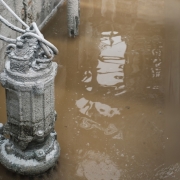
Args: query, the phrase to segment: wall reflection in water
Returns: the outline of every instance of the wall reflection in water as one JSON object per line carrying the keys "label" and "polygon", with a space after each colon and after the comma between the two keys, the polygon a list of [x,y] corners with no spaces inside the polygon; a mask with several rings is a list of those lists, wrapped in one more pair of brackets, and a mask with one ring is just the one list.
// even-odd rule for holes
{"label": "wall reflection in water", "polygon": [[[159,91],[164,91],[161,83],[162,77],[161,72],[162,68],[163,46],[163,37],[155,35],[151,37],[143,35],[139,35],[134,37],[129,37],[125,35],[123,37],[116,31],[110,31],[108,32],[102,32],[100,40],[98,47],[100,51],[99,56],[93,58],[97,58],[97,66],[91,68],[96,70],[96,72],[92,71],[89,67],[84,72],[82,80],[85,86],[87,91],[93,91],[93,88],[97,88],[92,86],[92,81],[97,83],[100,87],[104,87],[104,91],[106,88],[106,94],[111,93],[110,90],[116,90],[112,92],[115,96],[120,95],[132,90],[136,90],[159,89]],[[140,81],[143,82],[140,85]],[[95,80],[92,79],[95,78]]]}

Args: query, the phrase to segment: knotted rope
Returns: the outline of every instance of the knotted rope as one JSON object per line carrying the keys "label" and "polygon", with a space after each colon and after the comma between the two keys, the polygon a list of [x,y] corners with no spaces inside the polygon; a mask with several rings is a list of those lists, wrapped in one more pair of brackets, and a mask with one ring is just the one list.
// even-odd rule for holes
{"label": "knotted rope", "polygon": [[[26,29],[25,30],[15,26],[15,25],[12,24],[0,15],[0,21],[4,24],[11,29],[15,31],[23,34],[23,35],[19,37],[22,39],[26,37],[30,37],[35,38],[39,41],[39,43],[45,54],[48,58],[51,58],[52,56],[52,51],[54,54],[58,54],[58,50],[53,44],[46,40],[42,34],[39,30],[35,22],[32,23],[31,26],[29,26],[17,16],[11,8],[2,0],[0,0],[0,1],[5,8],[23,25]],[[16,44],[16,39],[14,39],[8,38],[2,35],[0,35],[0,39],[8,43],[15,44]]]}

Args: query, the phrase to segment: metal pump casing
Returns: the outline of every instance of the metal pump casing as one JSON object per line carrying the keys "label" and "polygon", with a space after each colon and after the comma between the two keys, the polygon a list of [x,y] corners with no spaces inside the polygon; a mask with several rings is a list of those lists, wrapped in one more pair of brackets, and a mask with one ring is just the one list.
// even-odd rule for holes
{"label": "metal pump casing", "polygon": [[[20,53],[18,47],[14,49],[8,54],[8,58],[5,65],[5,71],[1,75],[1,81],[3,86],[6,90],[7,114],[7,123],[4,128],[4,133],[10,135],[11,139],[22,149],[25,149],[29,143],[36,140],[43,139],[52,131],[53,131],[56,114],[54,108],[54,80],[56,73],[57,69],[57,65],[55,62],[48,64],[49,67],[42,70],[36,71],[31,67],[30,63],[32,64],[37,59],[33,59],[33,53],[31,47],[26,46],[26,50],[22,48]],[[31,43],[27,40],[26,45]],[[29,61],[32,60],[32,62]]]}
{"label": "metal pump casing", "polygon": [[0,163],[10,170],[25,175],[34,175],[43,173],[55,165],[60,155],[60,147],[57,139],[57,135],[54,129],[56,117],[56,113],[54,105],[54,81],[57,71],[57,63],[51,61],[58,52],[57,48],[52,44],[46,40],[39,30],[35,22],[34,22],[29,26],[20,19],[3,0],[0,0],[1,3],[12,13],[14,17],[26,27],[25,30],[18,28],[9,22],[0,15],[0,21],[4,23],[8,27],[23,34],[15,39],[8,38],[0,35],[0,39],[9,43],[6,49],[6,56],[5,69],[0,75],[0,81],[6,92],[7,123],[3,126],[0,122]]}

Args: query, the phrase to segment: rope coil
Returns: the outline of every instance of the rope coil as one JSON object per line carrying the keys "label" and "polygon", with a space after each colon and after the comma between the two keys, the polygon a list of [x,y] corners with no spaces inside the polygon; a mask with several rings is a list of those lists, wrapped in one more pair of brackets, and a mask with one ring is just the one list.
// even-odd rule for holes
{"label": "rope coil", "polygon": [[[22,36],[19,37],[22,39],[26,38],[24,37],[29,37],[36,38],[39,42],[39,44],[43,50],[45,55],[49,58],[51,59],[52,55],[52,51],[55,55],[58,54],[58,50],[53,44],[46,40],[42,34],[39,30],[36,23],[34,22],[32,23],[30,27],[16,15],[12,9],[2,0],[0,0],[0,1],[5,8],[20,22],[24,27],[25,25],[26,30],[19,28],[12,24],[0,15],[0,21],[8,27],[13,30],[17,32],[22,33]],[[17,40],[15,39],[8,38],[2,35],[0,35],[0,40],[2,40],[8,43],[15,44],[16,44]]]}

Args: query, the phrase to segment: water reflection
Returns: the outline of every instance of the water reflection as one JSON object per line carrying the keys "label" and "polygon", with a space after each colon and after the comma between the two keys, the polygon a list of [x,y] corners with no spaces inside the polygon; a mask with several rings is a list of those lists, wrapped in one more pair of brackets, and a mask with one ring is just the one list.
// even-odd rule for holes
{"label": "water reflection", "polygon": [[[75,102],[78,112],[79,110],[77,125],[81,134],[88,134],[92,139],[84,137],[85,140],[91,141],[90,148],[93,141],[95,150],[98,141],[102,149],[107,151],[112,157],[113,161],[119,165],[119,171],[122,166],[121,177],[127,180],[146,179],[161,179],[161,169],[154,170],[164,163],[164,142],[163,138],[164,132],[163,105],[162,65],[163,61],[163,37],[161,31],[163,27],[151,25],[144,23],[133,23],[129,20],[119,25],[112,23],[107,23],[93,26],[88,22],[93,32],[86,37],[89,39],[87,46],[85,59],[80,70],[80,88],[83,93],[82,95],[79,94]],[[96,168],[96,163],[87,161],[86,157],[78,167],[77,173],[81,177],[91,178],[83,171],[93,172],[93,168],[91,168],[91,162]],[[92,57],[88,52],[90,46],[93,46],[93,52]],[[106,8],[102,10],[102,17],[109,12]],[[115,18],[116,11],[110,18]],[[102,2],[102,7],[105,6],[106,1]],[[130,19],[128,16],[122,20]],[[132,23],[129,27],[128,23]],[[93,40],[95,37],[95,43]]]}
{"label": "water reflection", "polygon": [[86,117],[81,117],[79,120],[79,126],[85,130],[90,130],[94,129],[102,131],[105,135],[114,135],[113,139],[123,139],[123,132],[117,128],[115,124],[109,123],[105,125],[104,126],[104,122],[97,122],[98,117],[104,117],[111,118],[115,116],[117,116],[121,114],[120,110],[121,111],[122,109],[117,108],[113,108],[110,106],[106,104],[104,104],[100,102],[94,102],[83,97],[83,98],[80,99],[76,101],[76,105],[79,110],[80,113],[86,115]]}
{"label": "water reflection", "polygon": [[97,129],[98,129],[104,132],[105,135],[111,135],[117,132],[119,132],[118,134],[111,138],[116,139],[123,139],[123,134],[121,130],[119,131],[115,125],[113,124],[109,124],[107,128],[102,127],[102,125],[92,120],[85,117],[79,119],[81,120],[80,127],[86,130]]}
{"label": "water reflection", "polygon": [[[163,92],[163,88],[161,83],[162,77],[161,72],[162,68],[163,46],[163,37],[159,35],[154,35],[150,37],[148,35],[142,34],[134,36],[125,35],[121,35],[118,31],[105,31],[101,33],[101,37],[99,41],[99,45],[95,45],[99,50],[99,54],[92,56],[94,63],[84,71],[82,80],[87,91],[92,91],[97,90],[97,85],[102,89],[102,87],[107,94],[122,95],[128,92],[135,91],[141,93],[146,91],[150,89],[153,90],[159,90],[159,92]],[[97,63],[94,62],[97,61]]]}
{"label": "water reflection", "polygon": [[[114,31],[109,31],[107,32],[102,32],[101,35],[99,46],[98,45],[100,52],[99,57],[96,57],[98,62],[96,69],[97,76],[96,79],[97,83],[102,87],[113,87],[117,90],[120,90],[115,94],[118,95],[122,94],[126,92],[125,88],[124,75],[125,56],[124,58],[127,47],[126,43],[124,42],[118,32]],[[92,81],[92,75],[93,77],[92,71],[89,70],[84,72],[84,77],[82,80],[82,82],[86,83],[86,89],[89,91],[92,91],[93,87],[87,85],[89,83]]]}
{"label": "water reflection", "polygon": [[155,170],[155,177],[162,179],[166,179],[170,178],[171,180],[171,178],[176,176],[174,175],[180,171],[180,164],[178,163],[175,164],[173,164],[167,167],[166,168],[165,164],[162,164],[159,168],[158,166]]}
{"label": "water reflection", "polygon": [[95,152],[93,150],[89,150],[91,151],[87,151],[84,155],[82,155],[82,151],[78,151],[79,155],[79,161],[76,173],[76,175],[80,177],[84,177],[88,180],[101,180],[99,179],[107,180],[111,180],[111,179],[115,180],[119,180],[121,176],[122,170],[118,168],[118,165],[112,161],[110,157],[105,153]]}
{"label": "water reflection", "polygon": [[83,114],[87,115],[87,116],[91,117],[95,114],[104,115],[102,116],[109,117],[113,117],[115,115],[120,115],[120,109],[116,108],[112,108],[112,107],[106,104],[104,104],[100,102],[95,102],[88,100],[84,98],[82,98],[76,101],[76,105],[79,109],[79,111]]}

